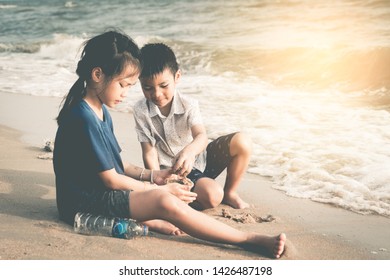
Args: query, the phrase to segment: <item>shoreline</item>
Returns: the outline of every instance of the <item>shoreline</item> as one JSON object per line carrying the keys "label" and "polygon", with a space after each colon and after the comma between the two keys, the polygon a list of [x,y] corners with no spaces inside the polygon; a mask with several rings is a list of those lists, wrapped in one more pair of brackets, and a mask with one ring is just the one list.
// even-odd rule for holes
{"label": "shoreline", "polygon": [[[230,246],[214,245],[189,237],[173,237],[156,234],[140,239],[125,241],[119,239],[102,237],[91,237],[74,234],[72,228],[58,220],[55,198],[55,180],[51,160],[38,159],[37,156],[44,153],[42,149],[45,139],[54,139],[57,126],[55,120],[62,98],[19,95],[0,92],[0,136],[1,140],[0,181],[0,216],[3,221],[0,230],[2,238],[0,259],[166,259],[268,259],[267,257],[236,249]],[[240,189],[240,195],[252,205],[251,209],[237,210],[224,205],[204,212],[239,229],[259,231],[271,235],[284,231],[292,245],[281,259],[300,260],[352,260],[390,259],[390,226],[389,219],[381,216],[357,214],[334,206],[297,198],[289,197],[280,191],[273,189],[270,181],[258,175],[247,173]],[[113,119],[115,132],[119,143],[123,150],[122,155],[124,159],[138,165],[142,165],[141,149],[135,135],[133,116],[129,113],[110,111]],[[222,217],[222,209],[226,209],[234,215],[250,214],[259,217],[271,215],[277,219],[273,222],[253,223],[241,223]],[[88,248],[82,250],[78,248],[88,244]],[[174,246],[176,251],[168,250]],[[220,175],[221,182],[225,179]]]}

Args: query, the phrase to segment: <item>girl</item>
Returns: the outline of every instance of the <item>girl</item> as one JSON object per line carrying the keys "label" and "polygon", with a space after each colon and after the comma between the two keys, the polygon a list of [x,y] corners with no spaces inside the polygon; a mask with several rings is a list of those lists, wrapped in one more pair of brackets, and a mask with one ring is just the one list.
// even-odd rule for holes
{"label": "girl", "polygon": [[[190,191],[187,186],[175,183],[164,184],[164,180],[171,174],[170,170],[151,171],[123,162],[120,156],[121,150],[114,135],[112,120],[106,107],[113,108],[124,99],[129,88],[135,84],[142,69],[139,48],[127,35],[113,31],[109,31],[93,38],[86,42],[76,72],[79,77],[67,95],[57,120],[59,128],[56,135],[53,162],[56,179],[57,203],[60,218],[72,225],[76,212],[85,212],[112,217],[129,217],[144,223],[152,230],[167,234],[181,235],[184,231],[191,236],[213,242],[229,244],[252,249],[266,249],[274,258],[278,258],[283,254],[286,237],[284,233],[276,236],[266,236],[255,233],[246,233],[233,228],[191,208],[188,204],[196,200],[196,194]],[[156,183],[145,183],[149,181]]]}

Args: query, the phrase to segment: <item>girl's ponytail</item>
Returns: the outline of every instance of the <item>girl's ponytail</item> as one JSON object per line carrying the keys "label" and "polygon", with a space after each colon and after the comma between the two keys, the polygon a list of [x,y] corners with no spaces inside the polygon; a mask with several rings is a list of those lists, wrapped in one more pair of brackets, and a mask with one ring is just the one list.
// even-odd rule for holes
{"label": "girl's ponytail", "polygon": [[63,105],[57,118],[57,123],[59,126],[63,119],[63,118],[71,107],[79,101],[85,96],[85,91],[84,80],[80,76],[77,81],[74,83],[66,97],[62,102]]}

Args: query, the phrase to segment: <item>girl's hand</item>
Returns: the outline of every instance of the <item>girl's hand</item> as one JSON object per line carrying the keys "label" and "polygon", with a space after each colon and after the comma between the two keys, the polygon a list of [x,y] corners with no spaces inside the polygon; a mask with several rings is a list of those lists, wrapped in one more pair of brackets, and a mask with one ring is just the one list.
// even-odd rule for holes
{"label": "girl's hand", "polygon": [[166,190],[177,197],[183,201],[188,204],[191,203],[196,200],[197,194],[193,192],[190,191],[191,187],[186,185],[184,185],[177,183],[169,183],[164,186]]}

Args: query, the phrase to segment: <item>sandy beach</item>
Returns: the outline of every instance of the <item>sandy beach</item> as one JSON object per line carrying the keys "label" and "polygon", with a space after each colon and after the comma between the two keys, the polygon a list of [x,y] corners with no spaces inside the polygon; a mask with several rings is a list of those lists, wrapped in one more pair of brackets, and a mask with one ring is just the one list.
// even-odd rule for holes
{"label": "sandy beach", "polygon": [[[72,228],[59,220],[56,207],[55,180],[52,164],[50,157],[43,149],[44,139],[54,139],[56,128],[55,120],[61,99],[52,97],[40,97],[10,94],[4,92],[0,94],[0,128],[1,148],[0,169],[0,260],[100,260],[104,259],[137,260],[247,260],[268,259],[267,255],[260,255],[244,251],[235,247],[211,244],[189,237],[172,237],[153,233],[149,236],[132,240],[124,240],[107,237],[85,236],[74,233]],[[388,218],[371,215],[362,215],[328,205],[290,197],[272,188],[271,182],[259,176],[247,174],[240,189],[241,196],[251,204],[251,208],[243,210],[236,210],[224,205],[205,212],[219,220],[243,230],[252,230],[271,235],[281,232],[285,232],[289,240],[287,249],[282,259],[291,260],[390,260],[390,223]],[[113,112],[114,128],[123,152],[123,158],[140,166],[142,162],[140,148],[135,135],[132,114]],[[275,219],[271,221],[257,222],[271,214]],[[230,217],[223,217],[223,211],[229,213]],[[218,180],[223,180],[222,175]]]}

